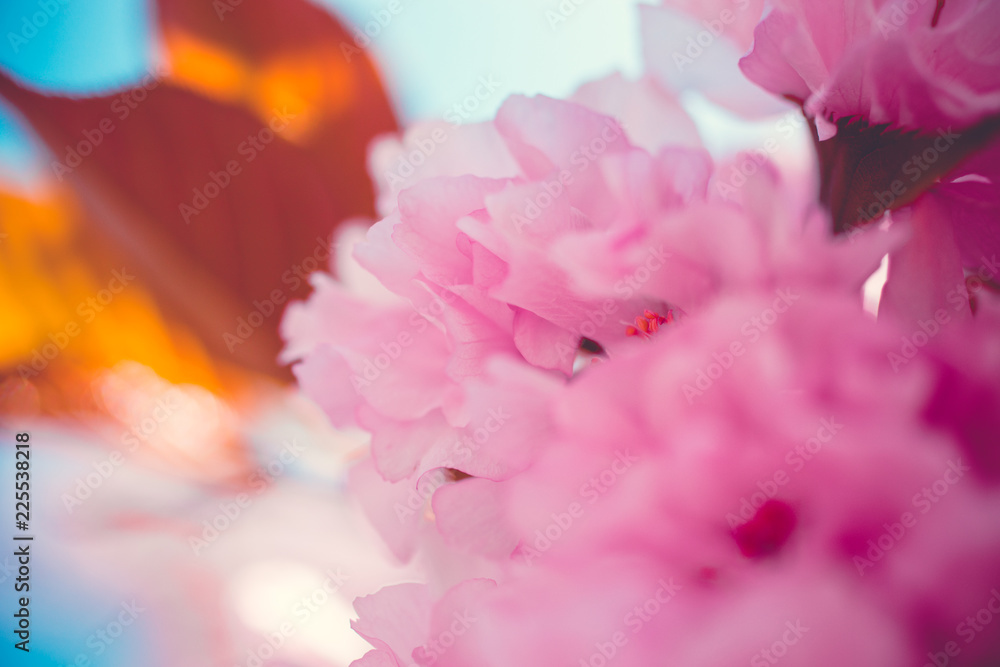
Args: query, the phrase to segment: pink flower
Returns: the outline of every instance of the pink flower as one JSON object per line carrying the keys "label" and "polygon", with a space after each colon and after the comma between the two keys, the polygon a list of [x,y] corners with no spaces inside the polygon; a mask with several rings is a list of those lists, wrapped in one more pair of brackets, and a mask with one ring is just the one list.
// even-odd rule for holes
{"label": "pink flower", "polygon": [[[541,422],[530,418],[543,404],[527,405],[511,390],[498,399],[485,399],[497,378],[485,371],[492,360],[505,359],[510,363],[496,367],[508,386],[550,392],[572,374],[582,337],[608,339],[614,346],[635,343],[623,334],[631,321],[658,305],[644,299],[593,299],[579,291],[551,254],[553,242],[582,228],[611,224],[630,202],[612,195],[611,186],[603,170],[619,168],[608,158],[618,153],[643,154],[629,144],[619,123],[579,105],[544,99],[512,98],[492,125],[448,138],[466,150],[436,153],[421,176],[396,196],[397,207],[370,229],[364,242],[356,245],[346,236],[341,243],[354,247],[353,259],[340,265],[354,276],[362,267],[383,284],[377,303],[346,284],[321,276],[313,280],[316,290],[308,303],[290,306],[282,330],[289,343],[283,359],[297,362],[294,370],[302,386],[340,427],[358,426],[372,433],[372,467],[387,483],[364,482],[362,493],[367,511],[400,558],[410,558],[421,539],[423,508],[416,507],[402,520],[395,511],[397,497],[408,497],[427,475],[442,468],[486,479],[503,480],[528,466],[534,454],[530,444],[545,434]],[[500,145],[498,174],[514,165],[517,171],[504,179],[454,174],[462,169],[489,170],[492,159],[466,160],[486,145]],[[498,423],[494,411],[516,413],[518,426],[506,425],[485,445],[474,440],[485,425]],[[652,99],[662,112],[672,101],[651,89],[639,87],[636,99]],[[642,135],[651,145],[669,139],[670,133],[647,128]],[[516,364],[558,372],[517,378]],[[630,88],[624,81],[614,78],[606,84],[621,92]],[[686,195],[671,194],[665,181],[663,197],[676,202]],[[395,187],[395,177],[389,171],[386,186]]]}
{"label": "pink flower", "polygon": [[351,626],[376,647],[362,658],[352,663],[352,667],[398,667],[425,666],[434,664],[449,654],[460,653],[463,636],[481,620],[471,613],[471,606],[495,586],[495,582],[483,579],[463,581],[436,599],[425,584],[402,584],[386,587],[374,594],[356,599],[354,606],[360,617]]}
{"label": "pink flower", "polygon": [[[645,355],[610,360],[584,373],[552,402],[558,431],[530,469],[503,483],[466,479],[437,492],[460,491],[482,534],[514,532],[521,540],[497,586],[474,599],[470,613],[480,619],[455,651],[442,654],[436,665],[541,665],[613,660],[619,665],[768,663],[768,654],[790,665],[915,664],[950,641],[964,641],[957,624],[984,605],[1000,580],[993,564],[1000,555],[999,499],[993,470],[970,457],[953,430],[967,414],[962,406],[939,405],[942,377],[964,397],[970,388],[997,401],[999,375],[940,375],[934,354],[916,356],[896,368],[890,357],[902,332],[860,314],[855,299],[837,290],[804,287],[786,309],[768,291],[721,299],[674,330],[650,338]],[[964,652],[967,657],[988,655],[1000,629],[986,626]],[[969,355],[996,361],[996,338],[976,340]],[[930,430],[923,417],[928,409],[942,427]]]}
{"label": "pink flower", "polygon": [[970,127],[1000,111],[1000,62],[996,61],[1000,46],[993,29],[1000,17],[996,4],[971,0],[910,2],[899,0],[849,0],[839,3],[822,3],[809,0],[780,0],[756,29],[753,50],[740,64],[749,78],[771,92],[801,101],[808,115],[824,121],[860,117],[872,125],[888,125],[893,128],[924,129]]}
{"label": "pink flower", "polygon": [[[421,420],[376,430],[372,440],[372,459],[358,465],[351,471],[351,487],[371,521],[399,560],[408,560],[422,547],[443,547],[464,552],[476,551],[498,559],[509,555],[517,542],[495,522],[481,523],[482,515],[492,503],[491,487],[524,471],[551,440],[550,400],[565,385],[547,374],[515,363],[498,361],[484,380],[468,383],[467,410],[473,416],[465,426],[451,426],[439,417],[431,416]],[[404,474],[388,475],[387,468],[401,461],[411,462]],[[471,484],[455,484],[460,480],[475,481]]]}
{"label": "pink flower", "polygon": [[[727,295],[788,284],[831,285],[853,295],[894,239],[890,234],[856,247],[829,244],[818,208],[797,201],[766,164],[742,188],[708,186],[716,176],[707,155],[699,149],[666,146],[653,155],[629,144],[615,120],[571,103],[513,98],[502,107],[494,126],[524,175],[508,179],[440,175],[418,182],[398,194],[398,207],[368,231],[365,241],[354,246],[353,261],[341,263],[344,271],[367,270],[386,287],[376,304],[354,295],[351,287],[320,276],[310,302],[290,306],[283,328],[301,385],[340,427],[358,426],[372,433],[372,461],[356,470],[358,494],[372,520],[400,559],[409,559],[427,539],[428,523],[435,523],[451,547],[505,557],[512,547],[507,536],[485,536],[469,524],[465,488],[479,488],[476,504],[491,497],[487,481],[453,489],[451,483],[467,475],[500,484],[528,468],[545,445],[549,427],[547,402],[560,391],[581,359],[580,346],[612,357],[644,354],[646,340]],[[476,441],[497,411],[514,416],[483,441]],[[421,492],[438,476],[441,493]],[[433,493],[433,522],[426,518]],[[648,136],[651,146],[664,137]]]}
{"label": "pink flower", "polygon": [[[611,159],[615,154],[644,155],[644,151],[631,147],[619,124],[580,105],[545,99],[512,98],[504,106],[494,124],[473,130],[458,127],[449,145],[465,149],[434,153],[422,175],[396,196],[397,207],[369,230],[365,242],[355,245],[354,261],[377,278],[388,292],[371,304],[343,284],[319,276],[309,303],[291,305],[282,328],[289,345],[283,359],[298,362],[294,369],[302,387],[324,408],[338,427],[359,426],[373,433],[374,464],[388,482],[415,481],[425,473],[450,461],[462,473],[501,479],[526,461],[480,460],[486,452],[456,462],[452,445],[486,416],[470,409],[469,384],[483,380],[487,363],[497,356],[571,376],[582,337],[606,339],[616,345],[630,342],[622,333],[631,321],[662,304],[640,299],[594,299],[582,293],[552,255],[552,245],[564,236],[613,224],[632,204],[633,193],[611,190],[626,174],[613,172],[627,166]],[[655,99],[659,111],[671,106],[670,99],[639,86],[636,99]],[[673,192],[669,177],[660,185],[663,201],[680,202],[690,194]],[[466,160],[488,146],[499,147],[496,159]],[[642,134],[650,144],[667,140],[670,134],[649,129]],[[515,171],[504,178],[453,174],[462,169],[499,174]],[[624,81],[614,78],[606,84],[621,92],[630,88]],[[385,182],[390,191],[398,184],[390,170]],[[676,187],[689,190],[683,174]],[[608,309],[621,313],[610,319]]]}
{"label": "pink flower", "polygon": [[671,91],[697,91],[713,102],[741,115],[756,117],[779,112],[785,104],[770,97],[751,84],[739,71],[738,60],[752,45],[754,28],[760,19],[765,6],[765,0],[664,0],[660,5],[639,5],[643,53],[647,73]]}
{"label": "pink flower", "polygon": [[1000,296],[983,288],[983,282],[974,275],[966,283],[977,309],[976,327],[951,318],[953,312],[938,320],[925,320],[901,339],[892,361],[896,367],[909,364],[910,360],[925,352],[934,363],[936,382],[934,393],[924,412],[927,422],[950,433],[957,441],[963,452],[973,465],[974,474],[991,485],[1000,482],[1000,449],[996,445],[996,434],[1000,428],[1000,388],[996,379],[1000,376],[1000,343],[996,333],[1000,324]]}
{"label": "pink flower", "polygon": [[[941,186],[897,212],[895,228],[833,238],[829,213],[765,162],[734,180],[745,155],[715,166],[699,145],[680,145],[637,110],[604,99],[611,90],[668,114],[679,111],[654,83],[631,86],[614,77],[577,94],[591,107],[629,115],[636,130],[579,103],[513,97],[491,123],[432,138],[434,152],[416,134],[373,151],[384,215],[355,246],[341,282],[321,276],[311,301],[291,307],[284,328],[299,381],[339,426],[358,426],[372,433],[371,454],[354,468],[349,485],[398,559],[418,557],[427,583],[391,586],[358,601],[355,629],[375,647],[357,665],[620,665],[681,664],[912,665],[962,636],[958,625],[998,584],[1000,481],[993,414],[1000,406],[1000,353],[995,336],[998,314],[987,269],[972,286],[960,271],[974,243],[943,245],[961,198],[989,221],[989,197],[975,177]],[[784,33],[794,45],[815,35],[798,27],[818,9],[794,11],[770,13],[756,34],[762,54]],[[861,287],[887,252],[894,258],[881,322],[861,311]],[[836,144],[820,143],[821,155],[846,165],[855,139],[893,138],[841,121]],[[1000,635],[1000,625],[982,629],[961,657],[970,665],[987,660]],[[810,56],[831,68],[851,54],[817,32]],[[871,37],[876,14],[859,10],[832,27]],[[799,79],[819,82],[804,107],[826,104],[829,77],[809,69]],[[826,193],[842,206],[857,190],[829,178]],[[360,268],[379,298],[362,297],[354,285]],[[990,173],[976,157],[962,164],[966,175]],[[763,69],[796,82],[774,58]]]}
{"label": "pink flower", "polygon": [[835,231],[844,231],[877,218],[887,209],[910,227],[914,239],[891,254],[883,312],[913,323],[947,305],[947,295],[963,278],[963,268],[976,270],[1000,248],[996,170],[1000,116],[1000,43],[993,28],[1000,20],[1000,5],[988,2],[928,2],[851,0],[843,4],[782,0],[756,29],[753,51],[740,64],[747,77],[774,93],[799,102],[816,127],[822,178],[821,199],[832,211]]}

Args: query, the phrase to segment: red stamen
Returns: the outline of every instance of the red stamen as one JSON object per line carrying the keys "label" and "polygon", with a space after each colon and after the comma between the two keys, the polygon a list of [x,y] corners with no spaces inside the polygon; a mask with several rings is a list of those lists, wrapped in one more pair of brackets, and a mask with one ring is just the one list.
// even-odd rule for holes
{"label": "red stamen", "polygon": [[626,324],[625,334],[628,336],[635,336],[640,335],[645,338],[649,338],[651,334],[655,333],[660,329],[660,325],[673,323],[674,319],[673,310],[668,310],[666,317],[662,316],[655,312],[644,308],[643,315],[635,317],[635,325]]}

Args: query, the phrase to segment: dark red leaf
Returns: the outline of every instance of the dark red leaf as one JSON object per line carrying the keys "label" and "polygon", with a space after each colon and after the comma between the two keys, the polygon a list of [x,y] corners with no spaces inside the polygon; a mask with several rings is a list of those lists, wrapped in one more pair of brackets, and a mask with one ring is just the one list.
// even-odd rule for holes
{"label": "dark red leaf", "polygon": [[283,378],[287,376],[274,360],[281,346],[277,330],[283,304],[308,292],[303,276],[323,264],[331,232],[344,218],[373,215],[373,190],[365,170],[366,146],[373,136],[397,127],[373,65],[360,52],[340,49],[342,42],[353,46],[348,33],[326,12],[303,0],[257,0],[236,6],[220,20],[210,2],[166,0],[160,5],[165,41],[175,68],[163,81],[149,77],[136,89],[79,100],[41,94],[0,72],[0,93],[25,115],[53,154],[53,174],[72,185],[88,208],[88,233],[125,256],[164,308],[190,326],[217,357]]}

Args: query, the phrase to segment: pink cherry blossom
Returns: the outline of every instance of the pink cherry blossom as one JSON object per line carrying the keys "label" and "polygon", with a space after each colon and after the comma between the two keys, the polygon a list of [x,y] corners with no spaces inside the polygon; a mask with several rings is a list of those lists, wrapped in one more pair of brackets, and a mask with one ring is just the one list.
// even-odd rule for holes
{"label": "pink cherry blossom", "polygon": [[967,0],[940,2],[905,2],[901,0],[849,0],[837,3],[821,3],[808,0],[779,0],[756,29],[753,50],[740,65],[749,78],[773,93],[801,101],[809,115],[824,120],[860,117],[872,124],[915,129],[970,126],[1000,111],[1000,70],[996,57],[1000,44],[992,28],[998,21],[996,4]]}
{"label": "pink cherry blossom", "polygon": [[[378,303],[368,303],[348,286],[325,277],[315,279],[316,291],[308,303],[291,306],[282,329],[289,343],[284,359],[298,362],[294,369],[303,389],[323,407],[337,426],[360,426],[372,432],[375,467],[389,481],[412,480],[449,460],[464,473],[493,478],[509,475],[507,464],[473,458],[455,463],[445,443],[457,441],[486,414],[472,414],[469,384],[483,378],[488,360],[499,356],[571,376],[581,338],[603,339],[614,345],[630,343],[622,334],[629,322],[662,304],[640,299],[596,299],[583,294],[555,259],[550,246],[558,239],[585,229],[610,225],[620,218],[619,210],[631,207],[631,191],[611,196],[611,182],[625,175],[612,173],[621,166],[611,161],[611,155],[645,153],[631,146],[617,121],[576,104],[544,99],[513,98],[504,105],[492,127],[470,135],[470,150],[484,136],[499,137],[519,171],[506,179],[447,174],[448,155],[438,153],[436,167],[398,194],[395,207],[354,248],[354,262],[377,278],[388,291]],[[690,187],[681,175],[676,186],[685,191],[674,195],[670,181],[663,182],[664,201],[682,201]],[[463,163],[461,167],[476,170],[475,164]],[[609,84],[622,89],[624,81]]]}
{"label": "pink cherry blossom", "polygon": [[[983,467],[953,436],[960,422],[939,421],[951,408],[939,405],[942,378],[963,397],[986,388],[996,401],[998,381],[941,375],[935,355],[925,354],[896,367],[890,357],[901,331],[874,323],[843,291],[802,287],[801,298],[779,313],[771,293],[721,299],[674,330],[650,338],[645,355],[610,360],[585,372],[551,403],[558,431],[530,469],[503,483],[466,479],[435,492],[435,509],[454,502],[458,492],[465,509],[441,527],[447,534],[479,532],[466,546],[508,563],[497,588],[486,588],[471,599],[469,613],[479,620],[436,664],[469,665],[587,664],[597,654],[626,666],[668,662],[722,666],[743,660],[765,664],[776,653],[789,665],[913,664],[958,636],[961,618],[985,604],[999,581],[992,563],[1000,554],[1000,531],[994,519],[1000,500],[991,463]],[[986,627],[965,655],[987,655],[1000,630]],[[970,353],[996,355],[995,339],[979,338]],[[510,543],[510,534],[519,535],[519,546],[507,557],[495,547]],[[928,428],[923,416],[928,409],[942,428]]]}
{"label": "pink cherry blossom", "polygon": [[963,276],[963,269],[976,270],[1000,249],[995,161],[1000,113],[1000,43],[993,28],[1000,20],[996,3],[967,1],[914,2],[895,0],[830,3],[781,0],[756,29],[753,51],[740,62],[747,77],[774,93],[799,102],[816,127],[822,177],[821,198],[833,213],[835,230],[843,231],[877,218],[886,210],[900,209],[892,216],[909,226],[914,239],[891,254],[884,312],[912,324],[946,306],[946,295]]}
{"label": "pink cherry blossom", "polygon": [[[743,70],[766,89],[799,102],[816,133],[821,196],[807,187],[811,174],[788,174],[747,153],[713,160],[657,73],[632,84],[617,75],[581,88],[572,101],[513,96],[490,123],[471,126],[420,125],[373,148],[371,159],[382,216],[341,261],[340,278],[319,277],[310,301],[290,307],[283,329],[299,383],[339,427],[361,427],[372,439],[350,476],[350,489],[396,558],[418,565],[420,582],[391,585],[358,600],[355,628],[373,647],[358,666],[691,665],[914,665],[965,641],[954,664],[983,665],[995,656],[1000,626],[983,624],[967,642],[965,619],[987,604],[1000,582],[1000,463],[995,444],[1000,396],[999,300],[994,292],[994,164],[967,142],[988,135],[994,107],[992,44],[983,25],[993,10],[967,2],[920,5],[891,31],[884,26],[910,4],[891,2],[826,6],[789,0],[768,11],[752,1],[718,46],[724,56],[751,47],[750,27],[764,11]],[[957,147],[892,203],[891,225],[844,224],[890,169],[865,162],[873,151],[887,163],[952,136],[930,134],[937,124],[959,128]],[[862,287],[888,254],[890,274],[877,319],[862,309]],[[708,23],[727,3],[680,4],[679,11]]]}

